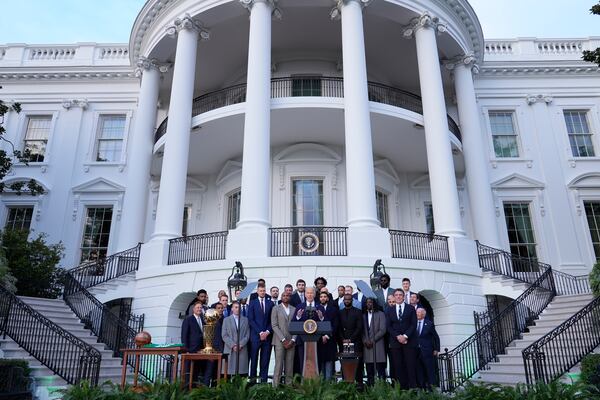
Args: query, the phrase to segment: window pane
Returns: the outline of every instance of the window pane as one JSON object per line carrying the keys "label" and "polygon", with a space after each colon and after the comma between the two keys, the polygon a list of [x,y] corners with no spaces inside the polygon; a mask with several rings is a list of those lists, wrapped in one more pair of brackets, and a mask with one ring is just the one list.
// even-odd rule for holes
{"label": "window pane", "polygon": [[187,236],[189,233],[189,223],[191,211],[191,207],[187,206],[185,206],[183,212],[182,237],[183,236]]}
{"label": "window pane", "polygon": [[564,110],[564,116],[573,157],[591,157],[595,156],[592,137],[592,133],[590,131],[587,119],[587,111],[575,110]]}
{"label": "window pane", "polygon": [[321,96],[321,79],[318,77],[307,77],[303,78],[292,78],[292,96]]}
{"label": "window pane", "polygon": [[425,203],[424,206],[424,210],[426,226],[426,230],[428,234],[434,234],[435,232],[435,226],[433,212],[432,204],[430,203]]}
{"label": "window pane", "polygon": [[49,135],[52,117],[48,116],[32,116],[28,118],[27,130],[24,141],[24,150],[29,150],[31,154],[30,161],[33,162],[43,162],[46,150],[46,147]]}
{"label": "window pane", "polygon": [[33,206],[25,206],[23,207],[9,207],[7,219],[5,225],[5,229],[29,230],[31,223],[33,211]]}
{"label": "window pane", "polygon": [[85,223],[81,249],[81,261],[91,261],[107,257],[110,231],[112,220],[112,207],[99,207],[97,208],[88,208]]}
{"label": "window pane", "polygon": [[227,230],[235,229],[239,221],[240,215],[241,193],[242,191],[238,190],[231,194],[227,196]]}
{"label": "window pane", "polygon": [[377,216],[381,227],[387,228],[389,227],[388,214],[388,196],[384,193],[376,189],[376,196]]}
{"label": "window pane", "polygon": [[490,111],[489,114],[490,123],[492,134],[495,156],[499,158],[510,157],[519,157],[517,138],[513,120],[513,111]]}
{"label": "window pane", "polygon": [[591,238],[594,249],[595,255],[597,260],[600,260],[600,201],[585,201],[584,204],[585,211]]}
{"label": "window pane", "polygon": [[99,126],[97,149],[96,161],[101,162],[117,162],[121,160],[122,148],[126,119],[126,116],[122,115],[105,115],[100,117]]}
{"label": "window pane", "polygon": [[320,180],[295,180],[293,183],[293,214],[292,218],[294,226],[313,225],[323,225],[323,182]]}
{"label": "window pane", "polygon": [[534,260],[538,259],[537,258],[535,237],[529,209],[529,203],[525,202],[504,202],[504,210],[508,236],[511,253],[520,256]]}

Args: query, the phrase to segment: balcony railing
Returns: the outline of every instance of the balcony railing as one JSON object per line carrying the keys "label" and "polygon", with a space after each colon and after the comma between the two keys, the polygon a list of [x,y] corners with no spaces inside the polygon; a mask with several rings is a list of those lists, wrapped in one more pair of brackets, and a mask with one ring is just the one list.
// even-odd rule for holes
{"label": "balcony railing", "polygon": [[272,257],[299,256],[347,256],[347,227],[300,226],[295,227],[282,227],[270,229],[270,236],[271,248],[270,253]]}
{"label": "balcony railing", "polygon": [[448,237],[439,235],[416,232],[395,230],[389,230],[390,234],[392,249],[392,258],[398,258],[433,261],[446,262],[450,262],[448,243]]}
{"label": "balcony railing", "polygon": [[226,251],[226,246],[228,231],[207,233],[171,239],[169,243],[168,265],[205,261],[225,259]]}
{"label": "balcony railing", "polygon": [[[271,79],[271,98],[302,97],[319,97],[344,98],[344,92],[343,79],[338,77],[307,77],[297,78],[286,77]],[[373,82],[368,82],[368,93],[370,101],[389,105],[409,110],[419,114],[423,114],[422,100],[419,96],[401,89]],[[194,99],[193,104],[192,117],[223,107],[246,102],[246,84],[244,83],[204,94]],[[448,128],[461,141],[460,128],[452,118],[448,116]],[[155,137],[155,143],[166,133],[168,118],[166,118],[156,130]]]}

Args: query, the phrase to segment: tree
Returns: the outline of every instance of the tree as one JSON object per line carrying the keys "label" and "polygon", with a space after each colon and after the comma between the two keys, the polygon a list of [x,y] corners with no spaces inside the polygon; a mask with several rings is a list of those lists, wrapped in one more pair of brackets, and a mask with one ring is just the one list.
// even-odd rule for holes
{"label": "tree", "polygon": [[[599,67],[600,65],[600,48],[596,48],[595,50],[587,50],[583,51],[583,54],[582,59],[585,61],[592,62],[598,64]],[[600,15],[600,2],[599,0],[598,4],[593,5],[590,10],[591,13],[595,15]]]}
{"label": "tree", "polygon": [[6,189],[8,189],[20,196],[24,191],[33,196],[45,193],[43,187],[33,179],[14,182],[8,185],[3,181],[5,177],[11,170],[15,161],[28,165],[31,159],[31,153],[27,148],[24,151],[16,150],[14,144],[4,137],[6,131],[4,127],[4,118],[5,114],[12,110],[17,113],[21,112],[21,107],[19,103],[15,103],[8,105],[0,99],[0,141],[6,142],[12,150],[9,152],[0,148],[0,194]]}
{"label": "tree", "polygon": [[6,229],[1,235],[2,250],[6,259],[6,264],[10,272],[16,279],[16,289],[18,295],[37,297],[56,298],[62,293],[62,277],[65,271],[57,265],[64,254],[64,247],[62,243],[47,245],[45,234],[40,234],[34,239],[28,239],[29,232],[25,230],[18,230]]}

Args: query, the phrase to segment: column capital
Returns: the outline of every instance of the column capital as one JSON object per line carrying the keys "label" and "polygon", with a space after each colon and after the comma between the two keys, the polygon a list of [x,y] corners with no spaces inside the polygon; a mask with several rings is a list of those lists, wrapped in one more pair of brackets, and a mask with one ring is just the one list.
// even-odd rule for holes
{"label": "column capital", "polygon": [[550,95],[543,94],[540,94],[536,95],[529,95],[526,97],[526,101],[528,105],[532,105],[536,103],[543,103],[548,104],[552,103],[553,99],[554,98]]}
{"label": "column capital", "polygon": [[166,33],[170,36],[175,36],[182,30],[191,30],[197,32],[201,40],[208,40],[210,37],[210,32],[202,26],[202,24],[196,19],[192,18],[190,14],[186,13],[183,17],[179,17],[174,20],[172,25],[166,26]]}
{"label": "column capital", "polygon": [[407,39],[414,38],[415,32],[422,28],[432,28],[439,34],[447,31],[446,25],[445,25],[440,22],[438,17],[433,16],[427,11],[419,16],[412,19],[409,24],[403,27],[403,37]]}
{"label": "column capital", "polygon": [[278,0],[239,0],[240,4],[250,12],[253,6],[257,3],[264,3],[268,5],[272,10],[272,16],[274,19],[281,20],[282,16],[281,10],[277,6]]}
{"label": "column capital", "polygon": [[479,73],[479,67],[476,62],[477,60],[473,53],[468,53],[466,54],[457,56],[451,59],[443,60],[442,63],[446,69],[451,71],[455,70],[458,66],[463,66],[470,69],[473,74]]}
{"label": "column capital", "polygon": [[332,21],[333,20],[337,20],[341,18],[341,7],[352,2],[354,2],[358,3],[361,7],[362,8],[366,7],[374,1],[375,0],[333,0],[335,4],[335,5],[331,10],[329,14]]}
{"label": "column capital", "polygon": [[143,56],[137,59],[136,65],[135,74],[138,78],[142,76],[145,71],[151,70],[155,70],[162,74],[167,72],[171,68],[172,64],[170,63],[161,63],[155,59],[150,59]]}

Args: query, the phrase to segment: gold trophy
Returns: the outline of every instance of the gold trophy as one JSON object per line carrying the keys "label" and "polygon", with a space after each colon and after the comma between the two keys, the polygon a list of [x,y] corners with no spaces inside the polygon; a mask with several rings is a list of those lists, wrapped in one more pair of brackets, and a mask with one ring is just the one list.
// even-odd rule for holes
{"label": "gold trophy", "polygon": [[204,323],[205,321],[204,330],[204,341],[205,347],[199,352],[205,354],[212,354],[217,352],[213,347],[213,343],[215,335],[215,331],[216,325],[220,317],[219,313],[214,309],[208,309],[204,314]]}

